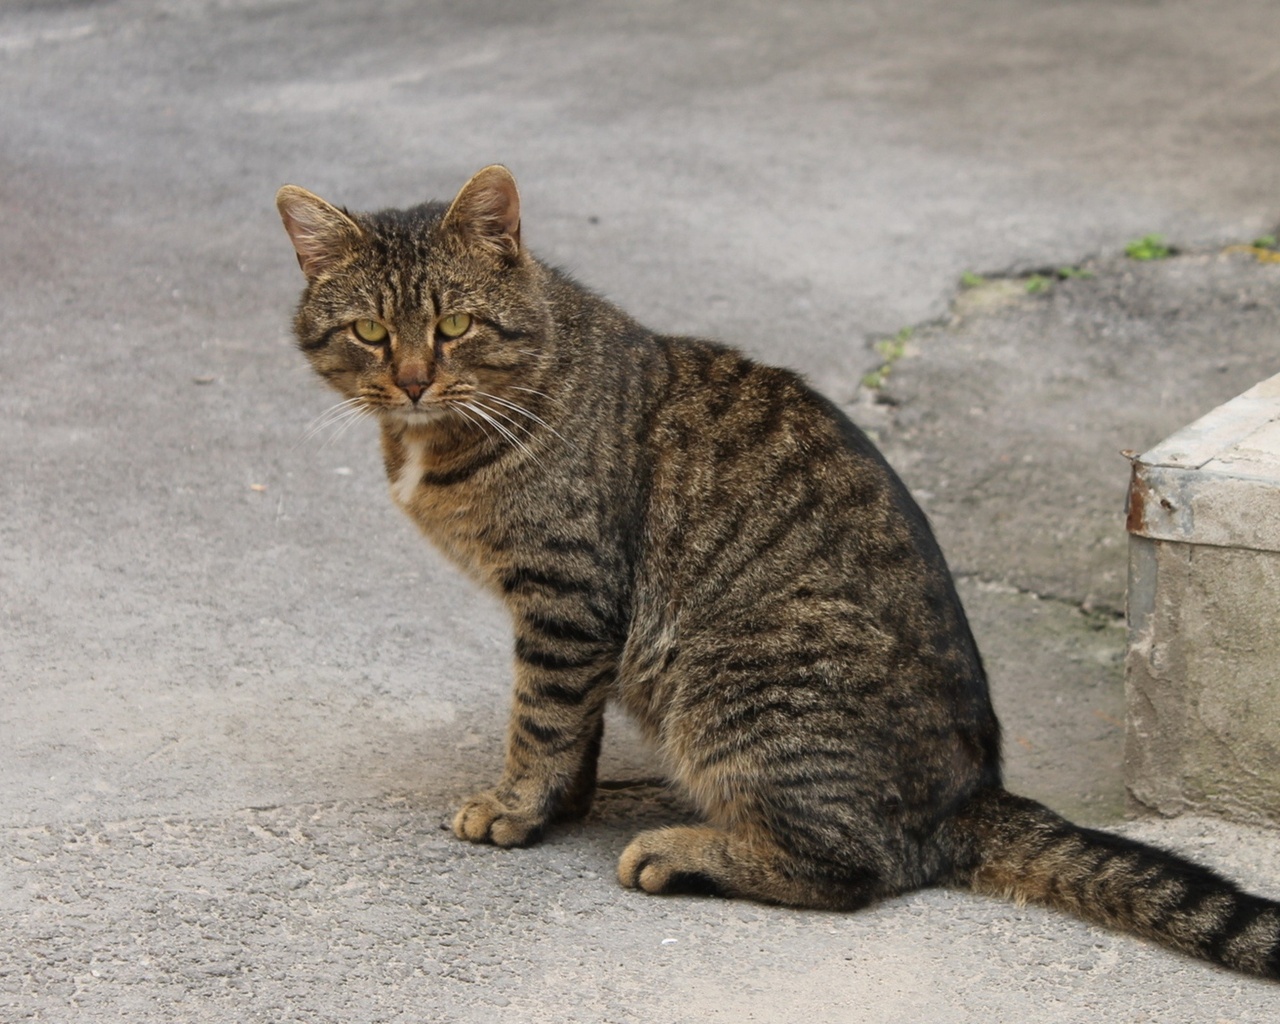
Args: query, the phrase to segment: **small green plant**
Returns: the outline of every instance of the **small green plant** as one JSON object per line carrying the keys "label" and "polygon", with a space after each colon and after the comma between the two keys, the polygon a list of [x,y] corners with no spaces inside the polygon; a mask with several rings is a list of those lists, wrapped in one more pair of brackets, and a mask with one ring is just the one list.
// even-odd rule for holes
{"label": "small green plant", "polygon": [[1093,271],[1073,266],[1063,266],[1056,269],[1056,276],[1061,279],[1084,279],[1093,278],[1095,275]]}
{"label": "small green plant", "polygon": [[980,287],[986,283],[986,278],[972,271],[966,271],[961,275],[960,282],[962,287],[968,289]]}
{"label": "small green plant", "polygon": [[1033,274],[1026,280],[1025,287],[1026,294],[1040,294],[1048,291],[1051,286],[1051,280],[1047,277],[1037,274]]}
{"label": "small green plant", "polygon": [[872,390],[879,389],[889,377],[895,362],[904,355],[907,341],[911,338],[914,330],[910,327],[904,327],[892,337],[879,340],[874,345],[875,351],[882,357],[883,364],[875,370],[864,375],[861,382],[864,387]]}
{"label": "small green plant", "polygon": [[1277,243],[1277,236],[1272,234],[1262,236],[1254,240],[1252,244],[1256,248],[1274,250],[1280,247]]}
{"label": "small green plant", "polygon": [[1165,243],[1162,234],[1149,234],[1139,239],[1132,241],[1125,246],[1125,253],[1129,258],[1140,261],[1148,261],[1164,259],[1172,255],[1172,249]]}
{"label": "small green plant", "polygon": [[912,328],[908,327],[901,329],[894,337],[877,341],[874,349],[889,363],[893,363],[904,354],[906,343],[912,335]]}

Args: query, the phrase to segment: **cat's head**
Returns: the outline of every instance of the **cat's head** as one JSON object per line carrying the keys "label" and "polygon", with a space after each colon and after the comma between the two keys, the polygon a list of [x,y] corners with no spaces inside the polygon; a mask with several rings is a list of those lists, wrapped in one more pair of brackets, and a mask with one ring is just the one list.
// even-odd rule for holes
{"label": "cat's head", "polygon": [[318,373],[359,408],[408,425],[483,423],[482,412],[510,428],[512,390],[529,383],[548,354],[549,312],[540,295],[541,268],[520,245],[520,199],[511,172],[495,164],[474,175],[449,206],[432,202],[411,209],[362,214],[347,212],[292,184],[277,193],[277,206],[307,282],[295,320],[298,343]]}

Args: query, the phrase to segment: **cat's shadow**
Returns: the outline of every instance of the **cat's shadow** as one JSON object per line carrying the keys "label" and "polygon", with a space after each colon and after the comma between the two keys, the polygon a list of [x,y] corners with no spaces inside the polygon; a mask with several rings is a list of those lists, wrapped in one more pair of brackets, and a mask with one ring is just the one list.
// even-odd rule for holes
{"label": "cat's shadow", "polygon": [[699,820],[695,810],[665,779],[654,777],[600,779],[591,813],[575,825],[584,830],[616,831],[620,833],[633,833],[642,829],[692,823]]}

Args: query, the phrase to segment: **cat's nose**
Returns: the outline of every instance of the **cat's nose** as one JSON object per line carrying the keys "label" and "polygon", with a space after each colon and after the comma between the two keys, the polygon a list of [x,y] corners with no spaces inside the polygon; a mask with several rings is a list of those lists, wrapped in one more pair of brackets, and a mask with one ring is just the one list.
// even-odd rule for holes
{"label": "cat's nose", "polygon": [[412,361],[400,366],[394,376],[395,384],[416,404],[422,395],[431,385],[433,376],[429,367],[418,361]]}

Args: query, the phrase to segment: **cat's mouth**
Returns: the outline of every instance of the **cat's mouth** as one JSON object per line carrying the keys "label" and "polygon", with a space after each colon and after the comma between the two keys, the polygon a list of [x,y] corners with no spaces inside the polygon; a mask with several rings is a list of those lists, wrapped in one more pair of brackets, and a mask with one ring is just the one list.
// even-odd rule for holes
{"label": "cat's mouth", "polygon": [[389,411],[391,416],[411,426],[423,426],[437,422],[447,415],[447,411],[437,406],[416,406],[400,407]]}

